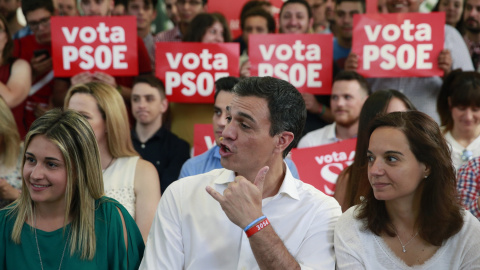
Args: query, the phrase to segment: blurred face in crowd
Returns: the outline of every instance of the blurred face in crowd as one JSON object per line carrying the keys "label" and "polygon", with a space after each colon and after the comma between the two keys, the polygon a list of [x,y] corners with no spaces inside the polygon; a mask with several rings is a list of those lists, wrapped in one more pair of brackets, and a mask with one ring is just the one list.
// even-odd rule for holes
{"label": "blurred face in crowd", "polygon": [[248,38],[250,34],[267,34],[268,32],[268,24],[267,19],[261,16],[252,16],[245,19],[244,28],[242,34],[244,40],[248,45]]}
{"label": "blurred face in crowd", "polygon": [[176,0],[164,0],[165,4],[166,12],[167,17],[172,21],[174,25],[178,24],[178,23],[180,20],[178,13],[178,10],[176,4]]}
{"label": "blurred face in crowd", "polygon": [[160,122],[161,123],[162,116],[166,111],[168,107],[168,103],[166,99],[162,97],[158,89],[149,85],[149,84],[141,82],[134,85],[132,89],[132,95],[131,99],[132,111],[134,117],[139,124],[144,125],[148,125]]}
{"label": "blurred face in crowd", "polygon": [[363,8],[360,2],[347,2],[345,1],[340,3],[340,4],[336,6],[335,15],[335,21],[337,32],[337,37],[347,40],[352,40],[353,24],[353,14],[359,14],[363,13]]}
{"label": "blurred face in crowd", "polygon": [[465,28],[469,31],[473,33],[480,33],[480,0],[466,0],[464,15]]}
{"label": "blurred face in crowd", "polygon": [[446,13],[446,23],[454,27],[455,27],[458,22],[462,19],[463,7],[463,0],[439,0],[439,11],[442,11]]}
{"label": "blurred face in crowd", "polygon": [[334,20],[335,12],[335,0],[324,0],[324,5],[325,17],[328,21],[332,21]]}
{"label": "blurred face in crowd", "polygon": [[55,0],[54,3],[59,16],[77,16],[78,14],[78,12],[75,0]]}
{"label": "blurred face in crowd", "polygon": [[331,108],[334,118],[337,125],[342,126],[348,127],[358,122],[359,117],[361,109],[364,103],[368,96],[365,90],[362,89],[359,83],[355,80],[338,80],[340,81],[335,81],[332,87],[331,102]]}
{"label": "blurred face in crowd", "polygon": [[50,17],[53,15],[49,11],[43,8],[40,8],[33,11],[28,12],[26,15],[26,19],[27,23],[30,27],[35,36],[36,40],[39,44],[45,44],[50,43],[51,39],[50,30]]}
{"label": "blurred face in crowd", "polygon": [[203,37],[201,42],[206,43],[223,43],[224,41],[224,30],[223,26],[220,22],[216,21],[214,24],[207,29]]}
{"label": "blurred face in crowd", "polygon": [[453,127],[457,132],[465,134],[478,134],[480,131],[480,107],[462,106],[456,106],[451,108],[451,113],[453,121]]}
{"label": "blurred face in crowd", "polygon": [[17,10],[21,5],[21,4],[20,0],[0,0],[0,14],[4,16],[7,21],[9,21],[14,18],[15,18]]}
{"label": "blurred face in crowd", "polygon": [[323,0],[310,0],[306,1],[308,2],[312,11],[314,21],[313,24],[315,25],[323,23],[326,20],[325,15],[325,9],[323,4]]}
{"label": "blurred face in crowd", "polygon": [[233,94],[230,92],[220,91],[217,96],[215,100],[214,107],[214,113],[212,118],[214,133],[215,141],[217,145],[220,145],[220,138],[227,122],[227,113],[226,108],[231,102],[233,98]]}
{"label": "blurred face in crowd", "polygon": [[417,12],[419,11],[419,7],[422,2],[422,0],[386,0],[386,5],[389,13],[400,13]]}
{"label": "blurred face in crowd", "polygon": [[137,29],[142,30],[149,30],[152,22],[156,16],[156,12],[151,1],[139,0],[130,0],[128,3],[128,7],[127,11],[128,15],[132,15],[136,17],[137,21]]}
{"label": "blurred face in crowd", "polygon": [[83,11],[85,17],[86,16],[110,16],[114,7],[114,1],[112,0],[81,0],[80,3],[81,10]]}
{"label": "blurred face in crowd", "polygon": [[313,18],[308,18],[308,11],[306,7],[302,4],[298,3],[293,3],[287,5],[283,7],[282,13],[280,15],[280,32],[283,33],[295,34],[302,33],[308,33],[312,26],[313,22]]}
{"label": "blurred face in crowd", "polygon": [[180,19],[181,22],[186,23],[190,23],[193,19],[193,18],[199,14],[207,11],[207,6],[203,4],[203,0],[177,0],[176,5]]}

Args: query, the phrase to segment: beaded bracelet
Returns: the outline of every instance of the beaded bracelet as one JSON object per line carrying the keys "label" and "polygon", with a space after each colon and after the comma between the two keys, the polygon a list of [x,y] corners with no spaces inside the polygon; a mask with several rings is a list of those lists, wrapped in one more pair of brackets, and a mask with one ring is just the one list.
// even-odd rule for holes
{"label": "beaded bracelet", "polygon": [[247,230],[248,230],[253,226],[260,221],[267,218],[265,217],[267,216],[263,215],[252,222],[244,228],[244,231],[247,232]]}
{"label": "beaded bracelet", "polygon": [[259,223],[248,230],[246,232],[248,238],[249,238],[256,233],[269,225],[270,225],[270,223],[268,219],[266,217],[263,221],[259,222]]}

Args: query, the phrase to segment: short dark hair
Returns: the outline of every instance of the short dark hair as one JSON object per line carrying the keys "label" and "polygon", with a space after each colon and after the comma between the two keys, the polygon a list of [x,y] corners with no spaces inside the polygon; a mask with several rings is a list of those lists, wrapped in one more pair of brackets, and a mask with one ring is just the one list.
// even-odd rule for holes
{"label": "short dark hair", "polygon": [[272,5],[271,3],[267,1],[251,0],[252,1],[247,1],[243,6],[240,14],[240,18],[241,18],[250,10],[254,8],[262,8],[265,6],[271,7]]}
{"label": "short dark hair", "polygon": [[335,7],[337,7],[339,5],[344,2],[349,2],[360,3],[362,7],[364,13],[365,11],[366,13],[366,7],[365,0],[336,0]]}
{"label": "short dark hair", "polygon": [[246,20],[250,17],[254,17],[256,16],[265,18],[265,19],[267,23],[268,33],[275,33],[276,27],[276,25],[275,20],[271,14],[262,8],[260,7],[256,7],[247,11],[241,18],[241,26],[242,32],[244,29]]}
{"label": "short dark hair", "polygon": [[[156,5],[157,7],[158,0],[143,0],[145,6],[149,6],[151,3],[153,10],[156,10]],[[128,3],[134,0],[126,0],[125,3],[126,4],[125,7],[128,11]]]}
{"label": "short dark hair", "polygon": [[417,110],[411,102],[405,95],[396,90],[389,89],[387,90],[380,90],[375,92],[368,97],[362,107],[359,117],[358,130],[354,161],[346,170],[348,177],[347,186],[343,208],[346,209],[361,202],[360,197],[364,197],[370,187],[367,175],[363,169],[367,166],[367,162],[366,158],[369,140],[368,127],[373,120],[379,115],[386,113],[388,106],[393,98],[397,98],[401,100],[408,110]]}
{"label": "short dark hair", "polygon": [[45,9],[51,13],[53,16],[54,12],[54,5],[52,0],[21,0],[21,5],[22,11],[25,17],[27,17],[27,14],[38,9]]}
{"label": "short dark hair", "polygon": [[284,158],[298,141],[302,133],[305,124],[306,116],[306,108],[304,100],[298,90],[291,84],[283,80],[271,77],[249,77],[236,84],[233,91],[234,94],[242,97],[249,96],[253,96],[266,99],[269,108],[271,128],[270,129],[270,135],[274,136],[284,131],[292,132],[295,135],[293,140],[283,153]]}
{"label": "short dark hair", "polygon": [[284,2],[280,10],[279,15],[281,16],[282,13],[284,9],[284,7],[290,4],[292,4],[297,3],[305,6],[307,10],[309,20],[310,19],[314,16],[313,15],[310,5],[304,0],[286,0],[288,1]]}
{"label": "short dark hair", "polygon": [[162,81],[156,77],[152,75],[140,75],[135,78],[133,83],[132,86],[132,87],[136,85],[138,83],[145,83],[158,90],[162,99],[165,99],[166,97],[165,93],[165,89],[164,85]]}
{"label": "short dark hair", "polygon": [[235,77],[231,76],[227,77],[225,77],[218,79],[215,83],[215,90],[214,99],[215,101],[217,97],[219,93],[219,92],[223,91],[228,92],[233,92],[233,89],[235,85],[239,82],[239,79]]}
{"label": "short dark hair", "polygon": [[[417,160],[429,167],[429,174],[427,178],[423,179],[417,188],[421,191],[420,206],[415,222],[418,227],[418,233],[421,238],[432,245],[439,246],[446,240],[457,233],[463,227],[462,208],[457,197],[455,168],[452,163],[450,149],[437,124],[430,116],[418,111],[409,111],[405,112],[394,112],[376,118],[368,129],[369,138],[376,129],[383,127],[392,127],[402,132],[407,139],[411,151]],[[358,210],[357,219],[365,220],[365,227],[377,235],[385,233],[392,237],[396,235],[384,201],[375,199],[372,187]],[[432,224],[441,224],[441,226],[432,226]]]}
{"label": "short dark hair", "polygon": [[223,36],[224,42],[229,42],[232,40],[230,31],[228,25],[224,16],[220,13],[215,12],[213,13],[201,13],[196,16],[189,25],[183,41],[190,42],[200,42],[207,31],[208,28],[212,26],[216,22],[221,22],[223,29]]}
{"label": "short dark hair", "polygon": [[[437,99],[437,111],[440,117],[441,125],[446,127],[444,131],[445,132],[452,130],[454,125],[451,113],[451,108],[459,106],[466,107],[480,107],[480,74],[475,71],[463,71],[458,69],[451,72],[444,81]],[[449,97],[451,103],[449,105]]]}
{"label": "short dark hair", "polygon": [[337,81],[351,81],[353,80],[358,82],[361,88],[365,91],[367,95],[371,95],[371,90],[367,82],[363,76],[354,71],[348,71],[345,70],[341,71],[334,77],[333,82],[334,83]]}

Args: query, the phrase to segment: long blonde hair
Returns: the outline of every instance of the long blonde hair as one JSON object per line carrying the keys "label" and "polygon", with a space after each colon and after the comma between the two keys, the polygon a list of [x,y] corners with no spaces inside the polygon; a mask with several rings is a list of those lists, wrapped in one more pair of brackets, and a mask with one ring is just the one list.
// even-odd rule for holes
{"label": "long blonde hair", "polygon": [[16,165],[18,158],[20,150],[20,137],[18,132],[16,123],[10,109],[3,100],[0,95],[0,137],[2,138],[0,147],[1,150],[0,155],[0,167],[12,168]]}
{"label": "long blonde hair", "polygon": [[116,89],[111,86],[104,83],[96,82],[91,82],[89,83],[76,85],[70,88],[65,98],[64,108],[67,109],[72,96],[77,93],[82,93],[89,94],[94,97],[97,102],[98,108],[102,115],[107,129],[107,137],[108,149],[110,153],[114,158],[134,156],[139,156],[132,144],[128,119],[127,110],[123,99]]}
{"label": "long blonde hair", "polygon": [[[70,244],[71,256],[78,251],[82,259],[92,260],[95,256],[96,248],[95,221],[95,201],[104,195],[103,179],[99,152],[94,133],[88,122],[78,113],[70,110],[62,112],[59,108],[48,112],[33,123],[26,137],[23,164],[25,163],[25,152],[32,139],[38,135],[43,135],[59,148],[65,161],[67,173],[67,187],[65,193],[66,205],[64,231],[71,216],[71,240]],[[34,205],[27,187],[25,179],[22,175],[23,181],[22,192],[18,201],[9,207],[8,215],[17,216],[12,233],[12,239],[16,244],[20,244],[22,228],[26,220],[33,220],[33,209]]]}

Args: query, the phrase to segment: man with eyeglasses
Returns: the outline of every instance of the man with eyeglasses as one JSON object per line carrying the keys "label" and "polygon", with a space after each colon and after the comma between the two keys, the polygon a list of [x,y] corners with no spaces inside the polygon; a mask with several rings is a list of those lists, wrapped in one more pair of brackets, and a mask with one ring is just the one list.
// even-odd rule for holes
{"label": "man with eyeglasses", "polygon": [[54,82],[52,60],[50,56],[51,52],[50,18],[54,13],[54,6],[52,0],[22,0],[22,10],[28,25],[33,33],[20,39],[16,39],[14,45],[14,57],[20,58],[30,62],[32,69],[32,86],[28,97],[26,101],[24,116],[24,120],[27,129],[34,120],[52,107],[62,107],[64,95],[66,91],[63,92],[54,90]]}
{"label": "man with eyeglasses", "polygon": [[177,0],[176,5],[180,19],[180,22],[174,28],[170,30],[164,31],[156,35],[155,40],[157,42],[181,42],[183,37],[187,30],[189,24],[193,19],[193,18],[199,14],[207,11],[207,0]]}

